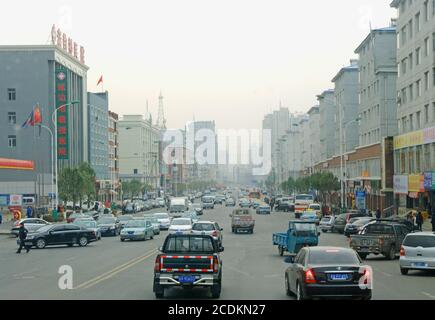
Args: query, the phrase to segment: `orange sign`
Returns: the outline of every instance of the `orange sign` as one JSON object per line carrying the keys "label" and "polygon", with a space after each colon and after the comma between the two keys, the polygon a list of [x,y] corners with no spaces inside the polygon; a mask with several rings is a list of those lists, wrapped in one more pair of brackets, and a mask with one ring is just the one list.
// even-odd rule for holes
{"label": "orange sign", "polygon": [[0,169],[4,169],[23,170],[34,170],[34,162],[32,161],[20,160],[12,159],[0,158]]}
{"label": "orange sign", "polygon": [[412,193],[424,192],[424,175],[409,175],[408,178],[408,191]]}

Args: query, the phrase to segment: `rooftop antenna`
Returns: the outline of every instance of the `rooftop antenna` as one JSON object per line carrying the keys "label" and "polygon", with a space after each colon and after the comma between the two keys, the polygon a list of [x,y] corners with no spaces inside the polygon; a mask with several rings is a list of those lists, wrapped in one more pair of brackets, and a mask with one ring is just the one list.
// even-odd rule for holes
{"label": "rooftop antenna", "polygon": [[166,121],[164,113],[164,107],[163,100],[164,98],[161,91],[160,90],[159,101],[158,115],[157,122],[157,126],[162,129],[166,129]]}

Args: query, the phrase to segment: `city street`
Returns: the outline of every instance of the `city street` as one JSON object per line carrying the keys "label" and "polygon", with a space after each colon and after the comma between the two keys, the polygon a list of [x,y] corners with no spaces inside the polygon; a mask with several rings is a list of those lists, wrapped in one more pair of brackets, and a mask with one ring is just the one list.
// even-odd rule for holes
{"label": "city street", "polygon": [[[15,239],[4,236],[0,237],[1,270],[0,275],[0,299],[115,299],[146,300],[155,299],[152,289],[154,261],[157,251],[165,239],[166,231],[146,242],[120,242],[118,237],[107,237],[84,248],[52,247],[41,250],[32,249],[30,253],[15,254],[16,248]],[[287,266],[279,255],[277,248],[272,245],[272,233],[285,231],[292,214],[282,213],[274,213],[270,216],[255,216],[256,222],[254,234],[232,234],[229,215],[232,209],[219,206],[214,210],[206,211],[200,220],[215,220],[224,228],[223,244],[226,250],[223,254],[223,285],[221,299],[231,300],[246,299],[274,300],[289,299],[284,292],[284,271]],[[381,257],[369,256],[367,263],[374,268],[374,284],[373,299],[395,300],[400,299],[435,300],[435,280],[432,273],[412,272],[407,276],[401,276],[397,261],[389,261]],[[165,296],[170,299],[199,299],[208,298],[208,290],[198,289],[192,291],[170,289]],[[72,266],[74,290],[61,290],[58,286],[60,275],[57,270],[64,265]],[[320,245],[347,247],[348,243],[346,236],[335,234],[321,234]],[[162,211],[156,209],[151,212]]]}

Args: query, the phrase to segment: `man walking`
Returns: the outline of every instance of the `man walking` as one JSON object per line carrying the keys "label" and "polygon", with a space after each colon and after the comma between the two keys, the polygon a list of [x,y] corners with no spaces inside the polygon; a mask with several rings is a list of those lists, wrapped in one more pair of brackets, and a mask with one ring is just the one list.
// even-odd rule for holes
{"label": "man walking", "polygon": [[416,222],[418,230],[421,231],[422,231],[422,226],[424,221],[423,220],[423,216],[421,212],[419,210],[416,217]]}
{"label": "man walking", "polygon": [[30,251],[30,248],[25,245],[25,240],[27,236],[28,231],[25,229],[24,224],[25,223],[21,223],[20,225],[18,237],[19,237],[19,247],[16,253],[19,254],[21,253],[22,248],[25,248],[27,253]]}
{"label": "man walking", "polygon": [[273,212],[275,203],[275,198],[272,198],[270,201],[270,206],[271,212]]}

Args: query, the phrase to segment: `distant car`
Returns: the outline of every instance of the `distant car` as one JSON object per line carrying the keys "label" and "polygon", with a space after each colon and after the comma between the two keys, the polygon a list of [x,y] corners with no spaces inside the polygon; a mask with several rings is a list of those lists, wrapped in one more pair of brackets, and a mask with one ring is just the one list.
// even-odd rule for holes
{"label": "distant car", "polygon": [[121,229],[123,229],[126,224],[130,221],[134,219],[133,215],[122,215],[124,216],[120,216],[118,219],[121,226]]}
{"label": "distant car", "polygon": [[51,225],[47,225],[37,230],[36,232],[28,233],[25,241],[25,245],[30,246],[34,246],[39,249],[43,249],[47,246],[56,245],[65,245],[72,246],[76,244],[82,247],[86,247],[89,243],[97,240],[97,235],[94,231],[72,224],[53,224]]}
{"label": "distant car", "polygon": [[259,214],[271,214],[271,210],[269,205],[262,204],[264,205],[261,205],[257,208],[256,213]]}
{"label": "distant car", "polygon": [[[160,224],[157,218],[152,215],[144,215],[144,219],[147,220],[149,220],[151,222],[153,229],[154,235],[159,235],[160,233]],[[139,218],[138,218],[136,219],[141,219]]]}
{"label": "distant car", "polygon": [[73,223],[75,219],[80,218],[85,218],[86,216],[84,214],[80,213],[74,213],[70,214],[67,218],[67,223]]}
{"label": "distant car", "polygon": [[315,211],[306,211],[304,212],[303,212],[300,218],[302,220],[307,221],[311,221],[317,223],[315,224],[319,224],[319,218]]}
{"label": "distant car", "polygon": [[326,216],[322,218],[319,224],[320,229],[325,233],[332,230],[332,229],[334,223],[335,217],[333,216]]}
{"label": "distant car", "polygon": [[94,219],[90,218],[85,218],[87,219],[76,219],[73,223],[73,224],[83,228],[88,229],[95,232],[97,239],[97,240],[101,240],[101,231],[97,223]]}
{"label": "distant car", "polygon": [[130,203],[126,204],[126,205],[124,209],[124,213],[131,214],[137,213],[136,212],[136,210],[134,204]]}
{"label": "distant car", "polygon": [[121,230],[121,225],[119,221],[115,218],[113,217],[103,217],[98,220],[98,225],[101,231],[102,236],[108,235],[117,236],[120,234]]}
{"label": "distant car", "polygon": [[403,275],[407,275],[410,270],[435,270],[435,233],[431,232],[420,232],[416,233],[411,233],[406,236],[402,244],[400,252],[400,270]]}
{"label": "distant car", "polygon": [[332,233],[339,233],[343,234],[344,233],[344,229],[346,225],[347,222],[346,221],[347,214],[346,213],[342,214],[336,215],[331,230]]}
{"label": "distant car", "polygon": [[292,198],[288,198],[284,197],[284,198],[279,199],[275,207],[275,210],[278,211],[290,212],[294,211],[294,204],[291,199]]}
{"label": "distant car", "polygon": [[250,208],[251,206],[251,205],[250,201],[244,198],[243,198],[239,200],[239,206],[242,208]]}
{"label": "distant car", "polygon": [[177,218],[173,219],[169,228],[169,234],[190,234],[192,230],[192,220],[189,218]]}
{"label": "distant car", "polygon": [[124,242],[126,240],[141,240],[145,241],[145,240],[154,238],[154,231],[152,226],[151,221],[143,219],[139,220],[138,218],[134,220],[128,221],[124,228],[120,233],[120,241]]}
{"label": "distant car", "polygon": [[346,237],[350,237],[350,235],[356,234],[361,231],[364,227],[366,225],[371,222],[375,220],[374,218],[366,217],[363,217],[359,218],[354,218],[350,219],[349,223],[346,224],[344,231],[344,233]]}
{"label": "distant car", "polygon": [[315,211],[318,217],[320,217],[322,213],[322,208],[320,204],[314,203],[309,205],[307,211]]}
{"label": "distant car", "polygon": [[22,219],[14,223],[14,225],[11,230],[11,234],[18,236],[20,225],[21,223],[25,223],[24,224],[25,229],[29,232],[34,232],[41,228],[41,227],[52,224],[42,219],[34,218],[28,218],[26,219]]}
{"label": "distant car", "polygon": [[297,300],[304,300],[312,298],[348,298],[368,300],[372,298],[371,280],[372,275],[370,271],[370,267],[363,265],[359,256],[354,250],[348,248],[322,247],[304,247],[299,252],[295,258],[291,257],[286,258],[286,263],[291,263],[285,272],[285,291],[288,296],[296,295]]}
{"label": "distant car", "polygon": [[251,206],[255,211],[260,205],[261,204],[257,201],[253,201],[251,202]]}
{"label": "distant car", "polygon": [[154,212],[153,217],[156,218],[159,223],[159,226],[160,230],[168,230],[171,222],[169,215],[166,213],[155,213]]}
{"label": "distant car", "polygon": [[164,198],[158,198],[156,199],[158,206],[158,207],[163,208],[161,207],[165,207],[165,202]]}
{"label": "distant car", "polygon": [[215,204],[219,204],[222,205],[225,200],[225,196],[223,195],[216,195],[215,198]]}
{"label": "distant car", "polygon": [[200,203],[196,203],[191,205],[193,211],[194,210],[197,214],[198,215],[203,215],[203,207]]}
{"label": "distant car", "polygon": [[185,218],[190,218],[192,221],[192,223],[195,223],[199,221],[199,219],[196,212],[194,211],[188,211],[190,212],[186,212],[182,214],[182,217]]}
{"label": "distant car", "polygon": [[228,207],[234,207],[236,204],[235,200],[233,199],[235,198],[230,197],[226,199],[225,202],[225,206]]}
{"label": "distant car", "polygon": [[192,234],[197,235],[211,235],[216,242],[217,240],[218,246],[222,246],[223,240],[223,230],[219,225],[217,222],[205,221],[200,221],[195,223],[194,223],[192,227]]}
{"label": "distant car", "polygon": [[202,197],[202,205],[203,209],[214,209],[215,204],[214,197],[210,196],[206,196]]}

